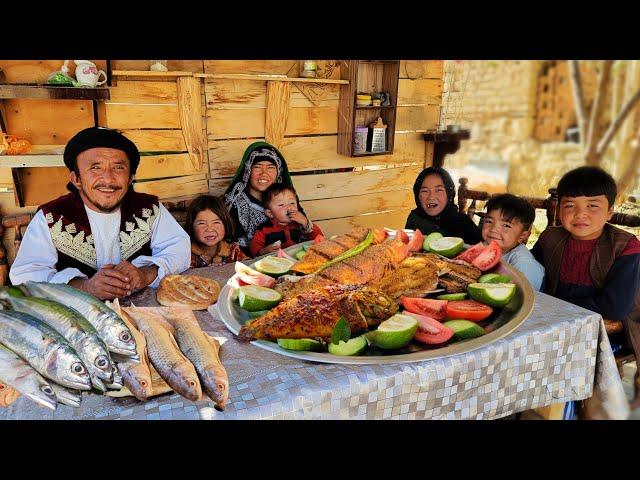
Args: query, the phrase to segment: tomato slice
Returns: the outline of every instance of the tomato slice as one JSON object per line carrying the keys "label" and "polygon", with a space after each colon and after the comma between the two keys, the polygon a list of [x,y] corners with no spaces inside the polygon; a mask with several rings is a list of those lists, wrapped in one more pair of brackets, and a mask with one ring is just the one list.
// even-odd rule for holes
{"label": "tomato slice", "polygon": [[396,231],[397,237],[399,237],[401,239],[404,244],[408,244],[410,240],[408,234],[401,229],[399,229]]}
{"label": "tomato slice", "polygon": [[469,248],[461,253],[454,258],[457,260],[462,260],[470,263],[486,249],[486,247],[483,242],[479,242],[479,243]]}
{"label": "tomato slice", "polygon": [[471,263],[482,271],[488,270],[492,268],[499,263],[502,253],[501,249],[498,243],[493,239],[488,246],[477,256],[473,259]]}
{"label": "tomato slice", "polygon": [[325,240],[324,236],[321,234],[317,236],[316,236],[313,241],[314,244],[317,244]]}
{"label": "tomato slice", "polygon": [[402,297],[400,299],[406,311],[430,317],[439,320],[443,320],[445,317],[448,300],[441,300],[418,298],[400,296]]}
{"label": "tomato slice", "polygon": [[420,230],[416,229],[411,239],[408,243],[409,250],[413,252],[418,252],[422,250],[424,236]]}
{"label": "tomato slice", "polygon": [[449,301],[446,308],[446,316],[451,319],[464,319],[476,322],[480,322],[489,316],[494,311],[491,307],[473,300],[461,300],[457,301]]}
{"label": "tomato slice", "polygon": [[417,314],[409,312],[407,314],[417,319],[419,324],[418,329],[414,337],[414,339],[427,344],[441,344],[446,342],[452,338],[454,331],[450,328],[445,326],[436,320],[427,316]]}

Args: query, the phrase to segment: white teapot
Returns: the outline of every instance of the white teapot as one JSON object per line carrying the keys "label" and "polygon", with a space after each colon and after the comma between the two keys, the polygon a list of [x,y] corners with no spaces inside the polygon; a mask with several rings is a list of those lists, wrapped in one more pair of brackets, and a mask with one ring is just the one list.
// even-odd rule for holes
{"label": "white teapot", "polygon": [[[75,75],[80,86],[89,87],[94,87],[102,85],[107,81],[107,74],[102,70],[98,70],[95,64],[87,60],[74,60],[76,66]],[[104,80],[99,81],[100,75],[104,75]]]}

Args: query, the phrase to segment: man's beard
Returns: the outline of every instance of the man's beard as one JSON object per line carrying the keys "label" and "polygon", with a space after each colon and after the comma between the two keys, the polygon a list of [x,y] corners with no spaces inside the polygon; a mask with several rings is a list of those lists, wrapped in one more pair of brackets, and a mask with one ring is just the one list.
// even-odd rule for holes
{"label": "man's beard", "polygon": [[[114,205],[105,204],[101,202],[88,192],[82,183],[81,188],[82,193],[101,213],[111,213],[117,210],[120,206],[124,198],[125,194],[116,201]],[[100,185],[95,188],[111,188],[117,191],[123,188],[119,186],[107,185]],[[126,189],[130,188],[127,185]]]}

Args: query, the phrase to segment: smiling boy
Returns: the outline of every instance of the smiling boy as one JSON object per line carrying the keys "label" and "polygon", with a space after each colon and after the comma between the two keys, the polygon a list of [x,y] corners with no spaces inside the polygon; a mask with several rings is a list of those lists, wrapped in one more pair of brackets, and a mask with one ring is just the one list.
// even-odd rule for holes
{"label": "smiling boy", "polygon": [[[640,351],[640,241],[632,234],[608,224],[613,214],[613,207],[617,193],[615,181],[608,173],[597,167],[580,167],[569,172],[562,177],[557,187],[559,202],[558,215],[562,225],[545,230],[532,250],[533,255],[545,265],[545,292],[600,314],[607,320],[622,320],[627,341],[637,356]],[[612,344],[625,340],[611,337]]]}
{"label": "smiling boy", "polygon": [[512,194],[502,194],[493,197],[487,202],[486,213],[482,225],[482,237],[485,242],[496,241],[502,250],[502,259],[517,269],[525,275],[536,291],[540,290],[544,277],[544,268],[533,256],[525,245],[531,233],[531,227],[535,217],[535,212],[533,208],[527,201]]}

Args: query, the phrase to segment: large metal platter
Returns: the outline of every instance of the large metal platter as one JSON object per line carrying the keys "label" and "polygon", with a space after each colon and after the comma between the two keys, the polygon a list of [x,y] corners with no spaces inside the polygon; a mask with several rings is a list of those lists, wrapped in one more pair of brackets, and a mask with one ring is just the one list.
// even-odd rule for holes
{"label": "large metal platter", "polygon": [[[274,342],[263,340],[250,342],[258,347],[282,355],[309,361],[340,364],[382,364],[409,363],[450,356],[471,351],[490,344],[506,336],[518,327],[528,316],[532,310],[535,296],[532,286],[521,273],[502,260],[495,271],[509,276],[518,287],[516,295],[508,305],[490,317],[485,328],[489,333],[477,338],[451,343],[446,346],[434,348],[413,340],[406,348],[390,351],[368,348],[365,356],[339,356],[324,352],[301,352],[282,349]],[[211,309],[217,309],[219,317],[231,332],[237,335],[241,327],[249,317],[239,306],[231,286],[225,285],[220,293],[218,301]],[[300,248],[301,244],[284,250],[291,254]]]}

